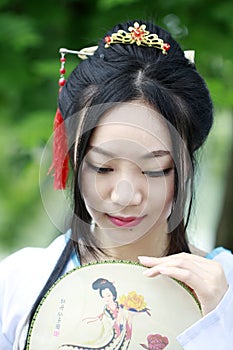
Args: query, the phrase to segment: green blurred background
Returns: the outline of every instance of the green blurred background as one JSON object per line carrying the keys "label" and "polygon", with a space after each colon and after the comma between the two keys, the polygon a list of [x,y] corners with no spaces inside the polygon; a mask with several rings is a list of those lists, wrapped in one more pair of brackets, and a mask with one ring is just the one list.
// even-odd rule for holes
{"label": "green blurred background", "polygon": [[[58,233],[42,203],[39,182],[39,173],[41,156],[47,141],[51,134],[56,104],[60,63],[58,51],[60,47],[79,49],[96,44],[109,28],[118,22],[139,18],[150,19],[170,31],[185,49],[196,49],[196,65],[201,74],[205,77],[215,104],[215,125],[204,149],[199,156],[201,163],[197,176],[197,192],[194,212],[189,232],[192,241],[201,248],[208,250],[218,243],[233,250],[232,209],[232,176],[233,172],[232,155],[233,70],[233,2],[225,0],[62,0],[42,0],[38,1],[20,0],[0,0],[0,52],[1,62],[0,87],[0,259],[21,247],[38,245],[45,246]],[[69,57],[66,67],[69,72],[78,62],[77,57]],[[55,199],[51,205],[55,211],[58,203]]]}

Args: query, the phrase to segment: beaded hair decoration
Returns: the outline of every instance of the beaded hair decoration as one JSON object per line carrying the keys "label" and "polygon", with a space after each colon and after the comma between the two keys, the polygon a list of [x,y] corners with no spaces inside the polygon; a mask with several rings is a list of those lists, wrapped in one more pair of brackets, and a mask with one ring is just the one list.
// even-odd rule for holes
{"label": "beaded hair decoration", "polygon": [[161,50],[163,54],[167,54],[167,52],[170,48],[170,44],[166,43],[161,39],[159,38],[157,34],[153,34],[146,30],[146,25],[142,23],[141,27],[138,22],[135,22],[133,28],[131,25],[128,29],[128,33],[124,30],[119,30],[115,33],[114,34],[113,32],[111,36],[106,36],[105,39],[105,48],[109,48],[112,44],[136,44],[139,46],[151,47],[156,48]]}

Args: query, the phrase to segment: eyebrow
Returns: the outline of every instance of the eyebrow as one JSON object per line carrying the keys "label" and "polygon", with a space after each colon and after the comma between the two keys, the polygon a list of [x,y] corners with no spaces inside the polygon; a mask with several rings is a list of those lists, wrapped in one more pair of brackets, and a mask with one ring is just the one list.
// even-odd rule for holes
{"label": "eyebrow", "polygon": [[[170,155],[170,152],[167,150],[155,150],[157,151],[153,151],[149,152],[141,157],[143,159],[147,159],[157,157],[161,157]],[[89,146],[88,149],[89,152],[90,150],[94,152],[105,156],[108,157],[116,158],[117,157],[116,154],[112,153],[97,146]]]}
{"label": "eyebrow", "polygon": [[161,157],[171,155],[171,153],[167,150],[155,150],[157,151],[152,151],[142,156],[142,159],[146,159],[156,157]]}

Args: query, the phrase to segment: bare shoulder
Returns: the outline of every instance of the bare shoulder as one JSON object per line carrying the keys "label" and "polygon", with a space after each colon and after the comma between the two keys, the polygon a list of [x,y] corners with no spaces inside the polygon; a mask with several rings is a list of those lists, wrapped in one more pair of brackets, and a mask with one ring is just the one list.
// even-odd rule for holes
{"label": "bare shoulder", "polygon": [[205,257],[207,254],[208,253],[198,248],[191,244],[189,244],[189,247],[192,254],[197,255],[203,257]]}

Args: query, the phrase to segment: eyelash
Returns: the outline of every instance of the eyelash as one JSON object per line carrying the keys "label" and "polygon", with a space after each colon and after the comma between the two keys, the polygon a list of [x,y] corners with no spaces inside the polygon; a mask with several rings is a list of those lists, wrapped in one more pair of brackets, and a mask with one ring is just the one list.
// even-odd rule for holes
{"label": "eyelash", "polygon": [[172,170],[172,168],[166,168],[168,169],[164,169],[159,171],[144,171],[142,172],[143,174],[148,176],[151,177],[158,177],[165,176],[169,175],[169,174]]}
{"label": "eyelash", "polygon": [[97,167],[92,164],[88,162],[87,163],[88,165],[91,169],[100,174],[105,174],[112,171],[114,170],[110,168],[98,167]]}
{"label": "eyelash", "polygon": [[[173,168],[169,168],[158,171],[142,171],[142,174],[151,177],[156,177],[167,176],[171,172]],[[88,166],[93,170],[99,174],[106,174],[113,171],[113,169],[111,168],[97,167],[93,165],[88,162]]]}

